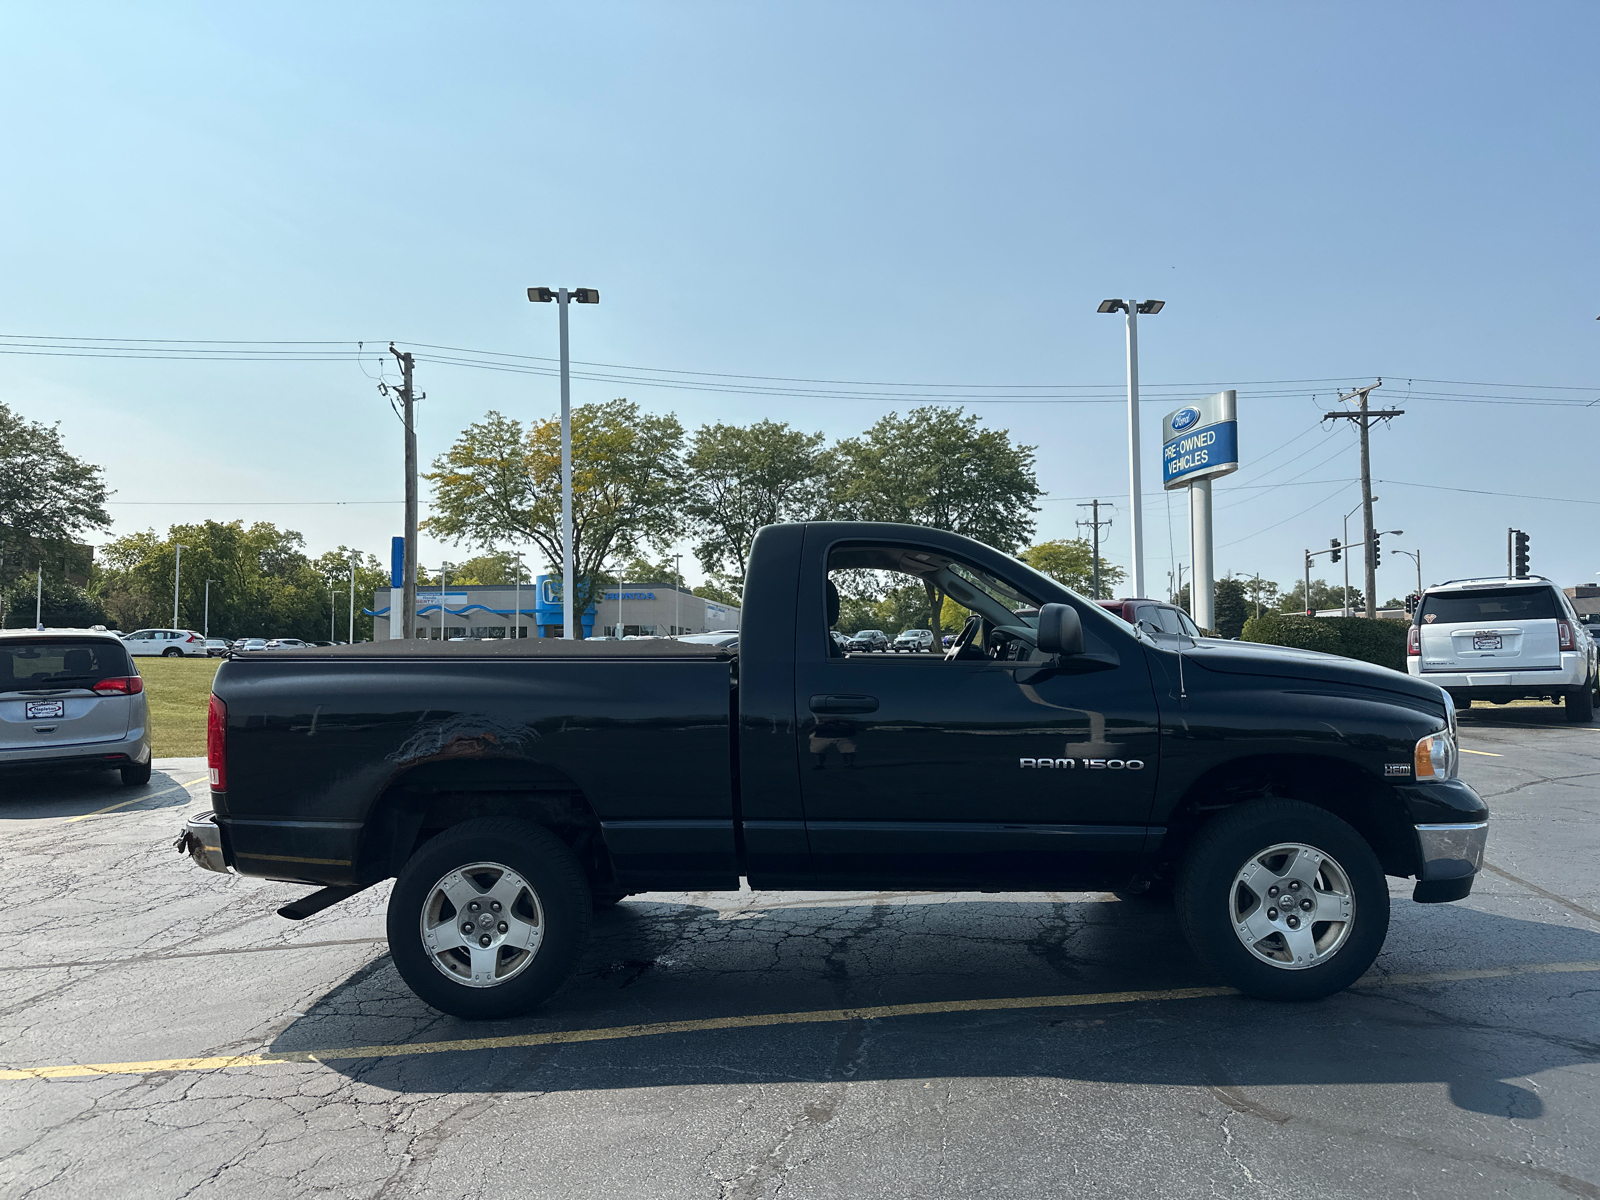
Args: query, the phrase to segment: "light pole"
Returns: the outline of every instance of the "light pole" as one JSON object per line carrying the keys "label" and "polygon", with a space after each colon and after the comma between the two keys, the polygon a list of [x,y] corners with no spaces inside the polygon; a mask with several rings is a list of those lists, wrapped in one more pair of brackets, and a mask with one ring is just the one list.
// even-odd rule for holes
{"label": "light pole", "polygon": [[42,559],[37,566],[36,591],[36,629],[40,630],[44,628],[42,620]]}
{"label": "light pole", "polygon": [[675,636],[681,635],[681,554],[673,554],[674,566],[675,610],[675,622],[674,626]]}
{"label": "light pole", "polygon": [[1137,314],[1154,315],[1164,307],[1164,301],[1108,299],[1100,303],[1097,311],[1102,314],[1126,312],[1127,377],[1131,509],[1132,571],[1133,596],[1145,596],[1143,548],[1138,377]]}
{"label": "light pole", "polygon": [[173,629],[178,628],[179,583],[181,576],[181,550],[186,547],[182,544],[175,543],[176,551],[173,601],[174,605],[173,614]]}
{"label": "light pole", "polygon": [[528,299],[533,302],[557,301],[559,308],[559,336],[561,427],[562,525],[562,598],[564,636],[570,640],[578,637],[574,626],[573,599],[575,588],[575,570],[573,540],[573,487],[571,453],[570,365],[568,343],[568,300],[596,305],[599,301],[599,291],[593,288],[557,289],[530,286],[527,290]]}
{"label": "light pole", "polygon": [[1395,552],[1408,557],[1412,557],[1416,565],[1417,585],[1416,594],[1420,600],[1422,592],[1422,574],[1420,564],[1420,548],[1415,552],[1410,552],[1402,550],[1396,550]]}
{"label": "light pole", "polygon": [[[1348,617],[1350,613],[1349,596],[1349,567],[1348,552],[1342,554],[1344,568],[1344,576],[1343,615]],[[1367,501],[1362,500],[1343,517],[1343,544],[1348,548],[1348,522],[1349,516],[1362,509]],[[1374,503],[1378,498],[1374,496]]]}
{"label": "light pole", "polygon": [[520,626],[521,619],[520,598],[520,579],[522,571],[522,552],[515,552],[514,601],[515,610],[511,633],[513,639],[521,639]]}
{"label": "light pole", "polygon": [[349,644],[354,644],[355,589],[359,552],[352,549],[351,556],[349,600],[349,621],[348,634]]}
{"label": "light pole", "polygon": [[203,624],[203,636],[209,636],[209,587],[216,581],[208,578],[205,582],[205,594]]}
{"label": "light pole", "polygon": [[336,641],[336,632],[335,628],[336,616],[335,598],[336,590],[336,584],[331,581],[329,585],[330,595],[330,643]]}

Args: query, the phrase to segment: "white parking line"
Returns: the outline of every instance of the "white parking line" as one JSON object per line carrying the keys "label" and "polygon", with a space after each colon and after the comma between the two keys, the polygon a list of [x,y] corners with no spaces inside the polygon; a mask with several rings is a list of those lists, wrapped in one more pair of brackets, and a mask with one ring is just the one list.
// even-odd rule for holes
{"label": "white parking line", "polygon": [[180,791],[189,791],[198,786],[209,784],[209,777],[202,778],[180,786],[168,788],[156,793],[139,795],[129,799],[86,814],[65,818],[68,824],[112,812],[131,805],[151,800]]}

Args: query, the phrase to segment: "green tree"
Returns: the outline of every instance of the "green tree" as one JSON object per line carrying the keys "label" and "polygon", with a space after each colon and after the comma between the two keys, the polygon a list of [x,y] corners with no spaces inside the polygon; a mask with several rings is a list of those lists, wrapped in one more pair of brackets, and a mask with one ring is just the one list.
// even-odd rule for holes
{"label": "green tree", "polygon": [[[355,624],[353,641],[371,641],[373,636],[373,618],[364,611],[373,605],[377,591],[389,587],[390,577],[386,566],[374,555],[342,546],[318,556],[311,565],[328,591],[332,608],[334,640],[343,641],[351,636],[349,625],[349,602],[352,562],[354,557],[355,579]],[[320,625],[320,629],[328,629],[329,625]]]}
{"label": "green tree", "polygon": [[713,582],[707,582],[692,588],[692,594],[721,604],[733,607],[742,607],[742,599],[734,592]]}
{"label": "green tree", "polygon": [[1241,633],[1245,622],[1254,615],[1253,608],[1247,601],[1244,585],[1241,581],[1230,577],[1214,581],[1213,597],[1214,629],[1220,637],[1230,639],[1238,637]]}
{"label": "green tree", "polygon": [[761,527],[779,522],[805,520],[819,516],[826,502],[831,455],[823,447],[823,433],[808,434],[780,422],[764,420],[745,427],[723,424],[703,426],[696,432],[685,458],[689,490],[686,511],[699,538],[694,550],[705,572],[724,571],[741,587],[747,566],[750,544]]}
{"label": "green tree", "polygon": [[[70,454],[62,441],[58,426],[27,420],[0,401],[0,623],[5,623],[7,596],[18,591],[22,575],[34,576],[42,565],[47,583],[63,598],[60,613],[78,612],[79,600],[70,598],[67,574],[86,553],[74,543],[90,531],[109,527],[110,519],[104,508],[108,494],[100,468]],[[33,587],[28,587],[26,601],[15,601],[25,610],[26,624],[33,624]]]}
{"label": "green tree", "polygon": [[[844,519],[914,523],[962,534],[1010,553],[1032,534],[1040,489],[1034,468],[1034,447],[1012,442],[1008,430],[987,429],[976,415],[951,406],[928,405],[883,417],[860,437],[841,441],[836,448],[836,464],[831,476],[829,511]],[[942,613],[944,599],[931,582],[926,585],[930,611]]]}
{"label": "green tree", "polygon": [[164,536],[149,530],[115,539],[103,546],[89,590],[119,627],[166,626],[173,620],[173,591],[177,543],[184,545],[177,621],[185,627],[200,629],[206,620],[206,580],[210,580],[209,632],[227,636],[326,638],[332,602],[324,578],[305,556],[302,535],[267,523],[209,522],[171,526]]}
{"label": "green tree", "polygon": [[[1037,544],[1021,551],[1018,557],[1031,566],[1084,596],[1093,597],[1094,558],[1092,546],[1088,539],[1080,537],[1073,539],[1058,539]],[[1109,564],[1102,555],[1100,562],[1101,595],[1113,594],[1127,576],[1123,568]]]}
{"label": "green tree", "polygon": [[[1311,583],[1311,607],[1317,610],[1339,609],[1345,604],[1343,584],[1329,585],[1325,580],[1315,579]],[[1307,609],[1304,584],[1301,580],[1281,596],[1278,608],[1281,613],[1304,613]],[[1352,586],[1349,593],[1352,612],[1364,609],[1364,601],[1360,590]]]}
{"label": "green tree", "polygon": [[[475,585],[513,585],[517,582],[518,562],[515,552],[491,551],[470,558],[460,563],[446,563],[444,568],[449,584],[466,586]],[[521,567],[521,581],[525,586],[534,582],[534,576],[524,557]],[[433,586],[439,586],[438,572],[432,576]]]}
{"label": "green tree", "polygon": [[[684,482],[680,452],[682,429],[675,417],[644,414],[635,403],[620,399],[573,408],[572,427],[575,606],[580,613],[592,599],[607,563],[643,547],[665,548],[683,528]],[[483,420],[468,427],[425,477],[433,484],[433,514],[422,526],[441,538],[489,551],[504,544],[533,543],[551,564],[562,563],[560,427],[557,418],[535,420],[529,428],[492,410]]]}
{"label": "green tree", "polygon": [[1239,578],[1250,608],[1250,616],[1253,618],[1278,609],[1281,599],[1279,586],[1276,582],[1256,576]]}

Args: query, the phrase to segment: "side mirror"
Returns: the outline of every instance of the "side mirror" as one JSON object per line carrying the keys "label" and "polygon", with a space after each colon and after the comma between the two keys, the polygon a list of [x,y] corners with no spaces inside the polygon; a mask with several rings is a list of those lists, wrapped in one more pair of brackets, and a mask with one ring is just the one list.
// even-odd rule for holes
{"label": "side mirror", "polygon": [[1080,616],[1073,606],[1061,603],[1047,603],[1040,609],[1038,622],[1037,639],[1038,648],[1043,652],[1063,656],[1073,656],[1084,654],[1084,639]]}

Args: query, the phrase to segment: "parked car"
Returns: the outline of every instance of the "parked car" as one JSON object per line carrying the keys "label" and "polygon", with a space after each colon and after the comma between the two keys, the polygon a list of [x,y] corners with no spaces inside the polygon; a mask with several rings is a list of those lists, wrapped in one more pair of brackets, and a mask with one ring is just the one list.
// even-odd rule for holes
{"label": "parked car", "polygon": [[208,655],[205,636],[196,631],[171,628],[154,628],[135,631],[124,636],[122,641],[129,653],[135,656],[154,656],[171,657],[190,656],[203,657]]}
{"label": "parked car", "polygon": [[[426,1003],[457,1016],[490,1020],[524,1012],[556,992],[581,960],[593,907],[638,892],[761,889],[994,892],[1175,889],[1173,930],[1218,980],[1260,998],[1307,1001],[1344,989],[1372,967],[1389,930],[1389,877],[1414,877],[1413,901],[1433,904],[1467,897],[1483,861],[1489,810],[1457,773],[1456,714],[1447,693],[1425,679],[1334,655],[1221,640],[1145,638],[1104,609],[1003,553],[949,532],[897,524],[818,522],[766,526],[750,547],[739,652],[671,640],[622,644],[543,639],[516,646],[419,642],[398,663],[389,643],[233,657],[216,672],[207,730],[213,810],[189,818],[181,842],[199,866],[319,887],[281,911],[298,920],[392,876],[386,929],[396,971]],[[970,612],[950,655],[941,659],[829,654],[838,598],[833,573],[877,569],[941,590]]]}
{"label": "parked car", "polygon": [[1408,672],[1445,688],[1459,707],[1468,707],[1475,699],[1504,704],[1513,699],[1543,699],[1563,702],[1568,720],[1577,724],[1593,720],[1600,678],[1595,641],[1583,635],[1583,626],[1563,590],[1547,577],[1488,578],[1451,581],[1425,590],[1408,633],[1407,658]]}
{"label": "parked car", "polygon": [[859,631],[851,637],[851,644],[846,648],[858,652],[870,652],[874,651],[887,652],[891,642],[884,631],[873,629]]}
{"label": "parked car", "polygon": [[934,636],[931,630],[923,629],[905,629],[894,640],[891,647],[895,651],[924,652],[933,650],[934,644]]}
{"label": "parked car", "polygon": [[685,643],[714,646],[726,649],[736,649],[739,642],[739,632],[735,631],[718,631],[699,634],[694,634],[679,636],[676,640]]}
{"label": "parked car", "polygon": [[216,657],[227,653],[232,647],[232,643],[226,639],[209,637],[204,639],[204,647],[208,655]]}
{"label": "parked car", "polygon": [[0,769],[114,769],[120,772],[123,783],[132,786],[148,783],[152,771],[148,708],[142,680],[123,641],[111,632],[64,630],[0,630]]}
{"label": "parked car", "polygon": [[1179,637],[1193,639],[1201,636],[1199,630],[1188,613],[1172,604],[1143,598],[1125,598],[1114,600],[1099,600],[1100,606],[1157,639]]}
{"label": "parked car", "polygon": [[267,640],[265,648],[270,650],[281,649],[298,649],[309,648],[311,644],[303,640],[294,638],[280,638]]}
{"label": "parked car", "polygon": [[232,649],[236,652],[248,652],[261,651],[267,649],[269,645],[267,639],[257,638],[243,638],[234,643]]}

